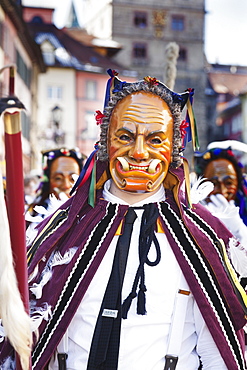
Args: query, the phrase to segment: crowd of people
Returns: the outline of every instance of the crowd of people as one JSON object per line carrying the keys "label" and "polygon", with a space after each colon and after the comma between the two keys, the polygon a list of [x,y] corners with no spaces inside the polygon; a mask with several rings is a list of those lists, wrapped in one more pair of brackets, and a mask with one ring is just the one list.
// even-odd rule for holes
{"label": "crowd of people", "polygon": [[[130,83],[120,80],[115,71],[109,70],[110,78],[107,84],[104,112],[96,117],[100,130],[100,140],[85,163],[85,156],[75,149],[60,148],[43,152],[43,174],[35,188],[35,194],[26,206],[30,315],[33,329],[37,334],[33,342],[31,359],[33,370],[127,370],[196,370],[200,369],[229,370],[246,370],[244,328],[247,316],[247,297],[243,287],[247,277],[247,199],[247,189],[243,168],[234,155],[231,147],[209,149],[203,153],[197,153],[195,170],[199,178],[198,192],[206,181],[211,183],[210,191],[199,201],[191,204],[189,165],[183,155],[185,132],[194,122],[182,120],[182,112],[187,106],[190,112],[193,90],[189,89],[180,95],[155,78],[148,76],[139,81]],[[0,369],[5,370],[15,369],[15,357],[10,345],[5,340],[0,355]]]}

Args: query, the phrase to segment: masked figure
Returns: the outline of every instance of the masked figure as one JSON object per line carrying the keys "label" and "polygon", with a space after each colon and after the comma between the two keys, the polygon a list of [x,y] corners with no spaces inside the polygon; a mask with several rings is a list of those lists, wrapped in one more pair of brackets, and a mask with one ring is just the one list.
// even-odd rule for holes
{"label": "masked figure", "polygon": [[[26,214],[27,227],[32,223],[31,230],[46,217],[52,213],[65,201],[70,197],[70,192],[83,167],[83,162],[86,156],[81,153],[78,148],[70,149],[63,147],[42,152],[43,173],[43,177],[37,190],[37,193],[35,198],[28,208]],[[31,233],[29,229],[28,234]]]}
{"label": "masked figure", "polygon": [[185,181],[188,165],[182,154],[184,130],[185,125],[181,120],[181,112],[186,103],[190,102],[192,91],[176,94],[154,78],[148,77],[135,83],[128,83],[119,80],[114,72],[110,71],[111,77],[107,85],[104,113],[98,112],[96,118],[101,130],[100,142],[88,160],[73,190],[75,194],[50,217],[39,226],[40,233],[29,247],[28,254],[32,316],[40,333],[40,337],[34,347],[32,358],[34,370],[42,369],[46,366],[50,369],[96,369],[115,370],[138,369],[157,370],[161,369],[196,370],[201,364],[203,368],[236,370],[245,368],[242,346],[243,340],[242,329],[246,322],[246,295],[239,285],[227,253],[230,246],[239,244],[230,232],[200,204],[190,204],[189,191]]}
{"label": "masked figure", "polygon": [[[202,176],[213,183],[213,189],[206,199],[202,202],[215,217],[219,218],[222,222],[241,243],[244,247],[247,243],[247,184],[245,176],[243,172],[243,165],[238,160],[236,156],[233,152],[234,149],[239,150],[244,145],[236,141],[224,141],[220,142],[214,142],[209,144],[209,149],[203,153],[196,153],[195,158],[197,176]],[[247,267],[246,258],[247,254],[245,249],[241,248],[232,248],[229,252],[234,265],[242,278],[241,282],[245,287],[247,280]]]}

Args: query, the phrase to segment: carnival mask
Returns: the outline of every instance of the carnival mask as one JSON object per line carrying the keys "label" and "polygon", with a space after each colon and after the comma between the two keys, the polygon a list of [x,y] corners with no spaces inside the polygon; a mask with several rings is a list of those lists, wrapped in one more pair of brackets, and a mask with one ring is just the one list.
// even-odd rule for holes
{"label": "carnival mask", "polygon": [[166,176],[171,159],[173,132],[173,118],[169,108],[165,101],[158,96],[148,92],[140,91],[127,96],[120,101],[118,103],[114,109],[111,117],[108,135],[108,148],[110,168],[112,178],[117,187],[123,190],[131,192],[151,192],[157,189],[162,183]]}
{"label": "carnival mask", "polygon": [[50,193],[54,193],[57,198],[59,198],[59,193],[64,192],[68,197],[72,187],[75,181],[73,175],[79,176],[80,172],[79,166],[77,162],[74,158],[70,157],[64,157],[62,156],[57,158],[52,162],[50,170]]}
{"label": "carnival mask", "polygon": [[234,200],[237,192],[238,186],[238,181],[236,172],[233,165],[229,160],[225,159],[215,159],[208,163],[205,169],[204,173],[204,177],[211,181],[214,185],[214,191],[210,194],[221,194],[229,201]]}

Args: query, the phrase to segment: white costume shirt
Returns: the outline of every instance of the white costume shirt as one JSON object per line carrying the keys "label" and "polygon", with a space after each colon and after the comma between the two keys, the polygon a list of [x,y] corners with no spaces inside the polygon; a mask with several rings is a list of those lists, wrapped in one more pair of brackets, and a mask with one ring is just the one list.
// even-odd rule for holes
{"label": "white costume shirt", "polygon": [[[182,273],[164,233],[156,233],[161,249],[161,260],[158,265],[152,267],[145,264],[145,284],[147,288],[146,297],[146,315],[136,315],[136,297],[132,302],[127,319],[122,321],[119,355],[118,370],[164,370],[166,350],[167,352],[169,330],[173,312],[175,297],[180,285]],[[98,269],[64,337],[59,346],[61,352],[68,346],[67,370],[86,370],[90,348],[96,322],[110,274],[118,236],[115,236],[112,241],[101,264]],[[181,350],[176,370],[197,370],[199,365],[198,354],[202,357],[203,369],[218,370],[223,370],[227,369],[221,356],[201,315],[193,296],[190,294],[185,317],[185,323],[183,333]],[[134,224],[122,293],[122,301],[126,298],[130,292],[139,263],[138,248],[138,240],[142,214],[143,210],[136,210],[137,218]],[[146,203],[157,202],[165,199],[164,190],[162,186],[158,192],[144,200],[131,206],[141,206]],[[113,203],[127,204],[113,195],[109,191],[109,180],[105,185],[103,196],[107,200]],[[49,364],[49,370],[57,370],[58,366],[55,354]],[[156,256],[154,246],[152,245],[148,256],[150,260],[154,260]]]}

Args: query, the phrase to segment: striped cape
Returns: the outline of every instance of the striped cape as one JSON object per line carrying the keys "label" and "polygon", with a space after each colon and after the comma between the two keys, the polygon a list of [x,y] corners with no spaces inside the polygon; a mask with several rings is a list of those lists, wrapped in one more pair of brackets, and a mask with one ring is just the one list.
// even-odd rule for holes
{"label": "striped cape", "polygon": [[[39,327],[40,337],[33,350],[32,361],[34,370],[41,370],[47,364],[75,313],[109,245],[126,213],[128,206],[109,203],[102,198],[102,189],[97,190],[97,200],[94,209],[87,204],[87,186],[79,189],[75,196],[71,199],[46,222],[42,230],[30,249],[29,255],[30,265],[29,270],[31,282],[29,286],[42,285],[42,296],[37,299],[31,294],[31,306],[36,314],[38,308],[49,311],[49,315],[44,316]],[[243,354],[243,346],[242,329],[246,322],[245,313],[235,288],[228,274],[221,248],[222,242],[228,247],[229,242],[233,237],[217,219],[213,217],[199,204],[188,209],[180,187],[184,176],[182,167],[171,171],[166,186],[166,200],[156,204],[159,211],[159,219],[174,253],[187,281],[216,344],[229,370],[245,370],[245,364]],[[44,272],[51,267],[55,258],[58,254],[62,256],[70,256],[68,263],[53,265],[51,278],[48,282],[43,284]]]}

